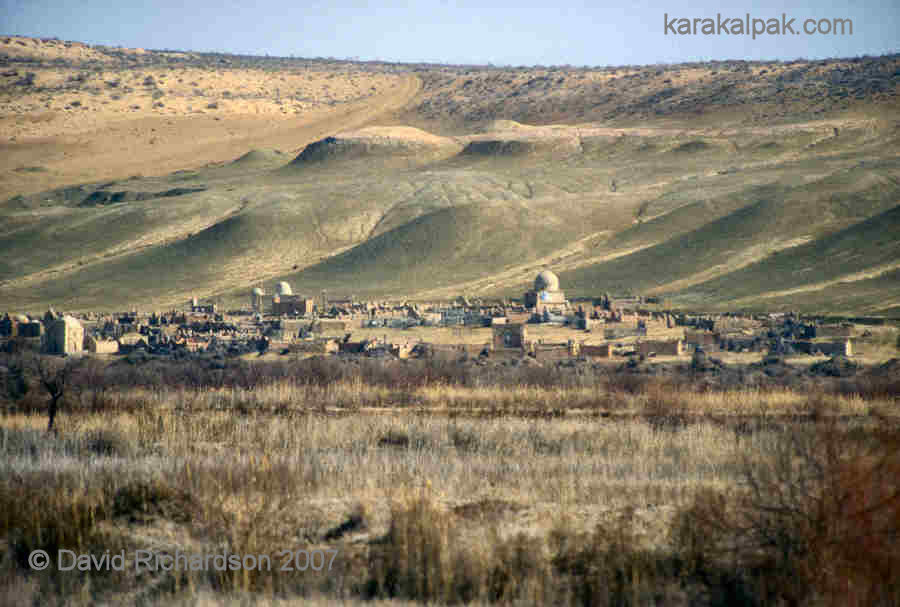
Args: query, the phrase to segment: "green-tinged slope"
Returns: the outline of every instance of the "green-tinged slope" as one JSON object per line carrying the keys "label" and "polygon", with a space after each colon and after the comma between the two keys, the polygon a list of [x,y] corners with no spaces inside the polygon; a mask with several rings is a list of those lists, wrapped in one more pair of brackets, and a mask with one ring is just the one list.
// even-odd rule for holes
{"label": "green-tinged slope", "polygon": [[173,243],[155,246],[70,271],[60,276],[31,285],[26,289],[9,290],[0,287],[0,299],[8,298],[24,309],[47,302],[56,302],[58,306],[91,309],[137,305],[141,302],[164,299],[173,292],[189,292],[192,287],[202,288],[215,278],[217,268],[233,255],[239,255],[249,244],[240,237],[240,219],[230,218],[196,234]]}
{"label": "green-tinged slope", "polygon": [[6,214],[0,224],[0,280],[5,281],[50,268],[68,264],[87,263],[114,251],[121,252],[148,240],[182,236],[178,226],[207,225],[228,212],[232,203],[214,194],[204,193],[93,207],[56,207],[49,209]]}
{"label": "green-tinged slope", "polygon": [[282,277],[293,285],[295,292],[317,293],[322,288],[355,294],[376,293],[380,295],[414,293],[419,290],[455,283],[494,273],[506,267],[548,254],[583,234],[591,225],[589,214],[576,204],[549,216],[547,205],[527,204],[517,201],[496,201],[491,203],[471,204],[437,210],[383,233],[348,251],[301,272]]}
{"label": "green-tinged slope", "polygon": [[[685,292],[684,296],[699,300],[725,302],[754,297],[851,278],[854,274],[870,272],[900,263],[900,205],[845,229],[789,250],[772,254],[765,259],[730,274],[696,285]],[[871,292],[865,297],[867,305],[877,304],[877,299],[884,297],[886,303],[900,292],[900,283],[895,283],[892,288],[875,296]],[[808,296],[808,290],[791,295],[785,294],[776,298],[783,303],[794,302],[803,303]],[[884,278],[875,277],[863,288],[891,286],[890,277],[896,275],[895,271]],[[813,289],[822,304],[820,291],[829,292],[835,285],[829,285],[822,289]],[[845,285],[841,287],[846,299],[846,291],[854,289]],[[759,298],[760,303],[764,303],[766,298]]]}
{"label": "green-tinged slope", "polygon": [[[867,315],[877,315],[900,319],[900,269],[887,271],[872,278],[844,282],[830,283],[825,288],[805,291],[782,296],[759,298],[756,303],[751,302],[739,306],[743,308],[765,310],[795,310],[805,313],[842,315],[846,316]],[[727,308],[736,306],[725,303],[718,307]]]}
{"label": "green-tinged slope", "polygon": [[[646,228],[636,227],[617,236],[623,249],[628,243],[648,240],[638,237],[641,231],[650,231],[663,238],[672,221],[683,215],[687,218],[697,218],[700,225],[695,229],[629,255],[562,273],[560,278],[570,292],[590,294],[600,290],[645,292],[652,289],[666,290],[667,285],[696,277],[705,281],[703,273],[713,271],[724,275],[721,279],[724,290],[730,284],[732,271],[774,251],[807,239],[814,239],[839,230],[892,207],[900,196],[900,187],[892,178],[862,169],[854,169],[834,174],[808,184],[792,187],[768,186],[747,191],[749,204],[705,224],[696,215],[701,208],[690,206],[650,222]],[[871,255],[859,263],[880,263],[881,255]],[[789,258],[796,249],[789,248],[778,254]],[[789,283],[797,277],[781,277]],[[744,284],[745,289],[761,288]]]}
{"label": "green-tinged slope", "polygon": [[149,247],[73,269],[49,280],[36,281],[25,288],[0,287],[0,297],[24,307],[42,302],[57,302],[61,306],[76,306],[80,308],[100,308],[167,299],[196,291],[201,293],[223,288],[228,283],[251,283],[258,279],[258,273],[291,266],[297,260],[327,253],[337,246],[350,244],[366,234],[374,221],[373,217],[363,216],[366,226],[353,233],[343,234],[359,215],[359,210],[349,205],[331,207],[327,220],[316,219],[316,212],[301,204],[292,205],[289,200],[260,205],[228,217],[206,228],[175,241]]}
{"label": "green-tinged slope", "polygon": [[[542,266],[558,272],[569,295],[595,295],[603,291],[670,295],[691,306],[742,305],[763,294],[780,303],[784,290],[808,284],[817,294],[823,281],[870,279],[867,270],[887,271],[898,255],[890,246],[881,255],[864,248],[883,241],[889,231],[828,248],[825,240],[879,215],[886,230],[894,229],[890,213],[900,199],[900,161],[896,154],[896,129],[867,124],[833,133],[813,123],[798,130],[753,130],[744,141],[739,130],[682,132],[664,128],[609,129],[605,126],[528,128],[525,135],[500,132],[449,139],[405,127],[370,129],[325,139],[309,147],[292,162],[276,152],[253,151],[228,164],[156,178],[77,186],[9,200],[0,209],[0,299],[9,309],[36,310],[52,305],[71,310],[164,307],[185,301],[193,294],[243,304],[248,288],[287,279],[298,293],[353,294],[372,297],[449,297],[458,292],[516,295]],[[850,256],[820,270],[812,260],[762,266],[804,254]],[[891,298],[890,284],[875,281],[870,286]]]}

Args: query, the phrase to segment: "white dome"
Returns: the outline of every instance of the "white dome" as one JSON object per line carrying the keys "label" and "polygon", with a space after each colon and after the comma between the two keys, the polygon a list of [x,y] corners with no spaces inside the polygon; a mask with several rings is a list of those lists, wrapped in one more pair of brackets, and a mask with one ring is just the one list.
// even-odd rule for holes
{"label": "white dome", "polygon": [[544,270],[538,274],[534,282],[534,291],[559,291],[559,279],[552,271]]}
{"label": "white dome", "polygon": [[280,281],[276,287],[276,294],[281,295],[292,295],[292,290],[289,284],[284,281]]}

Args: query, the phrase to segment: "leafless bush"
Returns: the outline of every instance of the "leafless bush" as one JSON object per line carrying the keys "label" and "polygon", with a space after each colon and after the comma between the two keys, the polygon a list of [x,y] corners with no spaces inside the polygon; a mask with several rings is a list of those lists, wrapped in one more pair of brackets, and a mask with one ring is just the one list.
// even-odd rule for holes
{"label": "leafless bush", "polygon": [[[4,559],[0,560],[3,577],[13,577],[15,573],[29,571],[28,556],[33,550],[42,549],[55,556],[62,547],[79,553],[88,552],[103,553],[106,549],[113,553],[120,547],[117,539],[100,530],[98,523],[111,517],[110,497],[104,488],[95,486],[87,487],[74,475],[55,475],[47,478],[8,478],[0,482],[0,510],[4,513],[0,520],[0,536],[4,537]],[[44,588],[43,596],[73,596],[82,587],[84,580],[51,566],[46,570],[36,574],[37,584]],[[99,570],[90,574],[96,586],[98,579],[107,578],[107,583],[119,584],[123,575],[113,571]]]}
{"label": "leafless bush", "polygon": [[900,601],[900,502],[900,436],[896,430],[856,435],[830,422],[814,430],[800,430],[785,435],[764,458],[744,462],[745,489],[732,498],[709,490],[698,494],[692,506],[680,514],[673,528],[674,544],[682,549],[693,575],[704,580],[710,588],[739,588],[759,604],[808,604],[845,605],[851,596],[857,605],[893,605]]}
{"label": "leafless bush", "polygon": [[361,590],[364,597],[403,598],[427,602],[468,603],[476,600],[507,603],[518,599],[545,599],[551,577],[540,541],[519,536],[503,541],[493,535],[480,544],[467,545],[462,541],[454,514],[440,508],[428,496],[420,495],[394,505],[389,530],[385,538],[372,549],[367,565],[368,580]]}
{"label": "leafless bush", "polygon": [[556,529],[551,535],[554,568],[561,591],[569,595],[570,604],[586,606],[624,606],[668,603],[676,599],[678,580],[678,561],[669,554],[641,547],[641,542],[635,532],[633,509],[626,509],[615,514],[609,521],[597,525],[593,532],[580,534],[563,526]]}
{"label": "leafless bush", "polygon": [[392,510],[390,529],[384,539],[373,547],[367,566],[370,577],[362,592],[365,598],[402,598],[425,602],[458,603],[482,602],[508,604],[566,604],[587,606],[640,605],[670,600],[679,596],[676,560],[669,555],[643,548],[635,535],[630,511],[622,512],[589,532],[579,531],[561,519],[546,538],[520,534],[505,538],[490,532],[477,543],[462,542],[457,519],[453,514],[443,510],[425,494],[397,503]]}
{"label": "leafless bush", "polygon": [[78,389],[77,383],[74,387],[72,380],[77,370],[83,363],[83,359],[73,358],[61,359],[27,353],[22,355],[17,364],[21,365],[24,381],[34,383],[45,392],[49,400],[47,407],[48,423],[47,431],[51,433],[54,429],[54,422],[60,408],[63,404],[65,398]]}

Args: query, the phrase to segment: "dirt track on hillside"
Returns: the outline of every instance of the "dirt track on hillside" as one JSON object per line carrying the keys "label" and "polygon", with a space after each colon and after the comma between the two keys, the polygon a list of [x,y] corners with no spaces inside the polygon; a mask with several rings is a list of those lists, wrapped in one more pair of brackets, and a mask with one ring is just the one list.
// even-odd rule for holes
{"label": "dirt track on hillside", "polygon": [[[314,111],[296,119],[274,119],[270,116],[205,114],[184,116],[152,116],[117,122],[92,131],[0,144],[0,172],[9,177],[0,183],[0,200],[19,194],[29,194],[53,188],[87,182],[124,179],[134,175],[150,176],[167,174],[179,170],[200,168],[208,164],[233,160],[253,148],[275,148],[290,154],[296,153],[307,144],[336,132],[360,128],[370,125],[383,115],[404,108],[421,90],[421,81],[415,75],[398,76],[397,85],[383,94],[337,107]],[[42,167],[40,172],[13,172],[18,167]]]}

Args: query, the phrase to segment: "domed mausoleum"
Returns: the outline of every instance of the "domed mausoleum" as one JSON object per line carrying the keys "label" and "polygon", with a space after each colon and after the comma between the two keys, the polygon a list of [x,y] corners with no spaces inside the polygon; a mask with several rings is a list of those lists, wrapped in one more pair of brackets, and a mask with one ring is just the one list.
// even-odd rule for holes
{"label": "domed mausoleum", "polygon": [[265,294],[263,290],[259,287],[252,288],[251,297],[251,309],[256,313],[261,313],[263,309],[263,298]]}
{"label": "domed mausoleum", "polygon": [[278,316],[312,316],[315,311],[315,303],[313,299],[294,294],[289,283],[282,281],[277,284],[275,288],[275,293],[272,299],[272,314]]}
{"label": "domed mausoleum", "polygon": [[536,278],[534,284],[534,288],[535,292],[545,291],[552,292],[559,292],[559,279],[552,271],[545,270],[540,272]]}
{"label": "domed mausoleum", "polygon": [[557,276],[552,272],[548,270],[542,270],[535,279],[533,290],[525,293],[524,298],[526,308],[534,308],[534,313],[541,314],[546,309],[553,311],[563,311],[568,305],[564,291],[560,290],[559,280]]}

